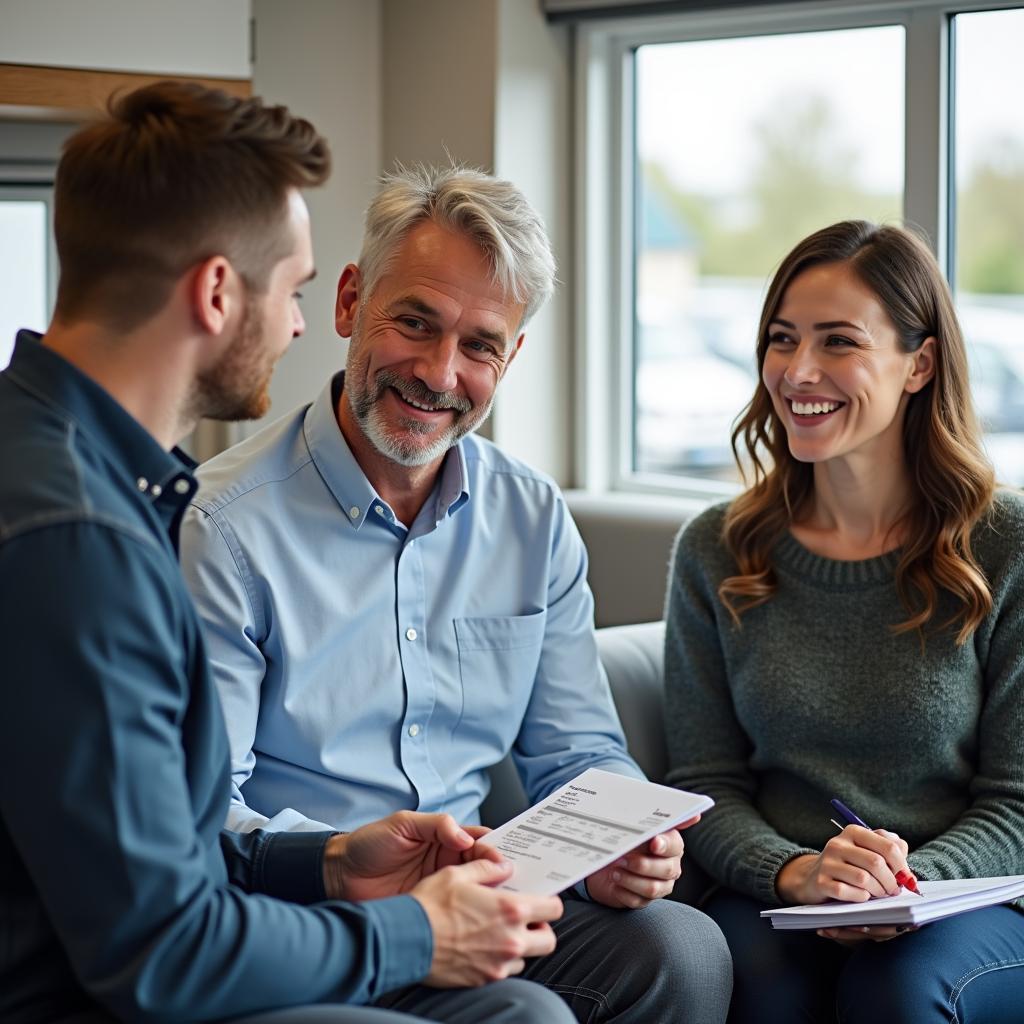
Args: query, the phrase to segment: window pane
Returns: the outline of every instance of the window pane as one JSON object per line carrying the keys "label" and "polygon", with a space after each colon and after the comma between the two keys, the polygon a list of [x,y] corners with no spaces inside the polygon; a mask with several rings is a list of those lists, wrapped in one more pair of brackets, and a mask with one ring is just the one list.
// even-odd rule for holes
{"label": "window pane", "polygon": [[968,345],[975,399],[986,431],[986,443],[1001,481],[1024,485],[1024,124],[1016,100],[1024,95],[1024,66],[1019,58],[1024,46],[1024,8],[959,15],[954,19],[955,59],[955,280],[957,302]]}
{"label": "window pane", "polygon": [[728,444],[732,422],[753,393],[756,371],[754,357],[756,327],[767,276],[791,247],[810,232],[842,218],[897,219],[902,215],[904,148],[904,32],[901,26],[639,46],[636,58],[636,309],[633,470],[727,479],[736,477]]}
{"label": "window pane", "polygon": [[9,362],[17,330],[22,328],[45,329],[47,308],[46,283],[47,210],[43,201],[0,200],[0,327],[0,370]]}

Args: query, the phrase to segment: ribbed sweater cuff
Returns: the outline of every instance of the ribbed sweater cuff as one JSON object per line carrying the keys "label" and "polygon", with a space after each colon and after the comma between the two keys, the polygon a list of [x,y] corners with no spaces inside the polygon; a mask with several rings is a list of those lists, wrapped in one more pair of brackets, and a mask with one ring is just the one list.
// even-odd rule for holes
{"label": "ribbed sweater cuff", "polygon": [[820,851],[785,844],[768,849],[756,867],[755,882],[757,889],[757,899],[761,902],[774,906],[782,905],[776,890],[776,880],[779,872],[784,865],[796,857],[806,854],[817,855]]}

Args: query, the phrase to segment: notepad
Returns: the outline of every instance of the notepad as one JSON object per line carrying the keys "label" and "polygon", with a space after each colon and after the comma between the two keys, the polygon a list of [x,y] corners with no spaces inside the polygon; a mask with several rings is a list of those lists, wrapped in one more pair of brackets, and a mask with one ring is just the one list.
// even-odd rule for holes
{"label": "notepad", "polygon": [[931,881],[919,880],[920,897],[903,889],[898,895],[871,899],[863,903],[832,903],[779,908],[763,911],[760,917],[769,918],[775,929],[812,929],[877,925],[917,925],[988,906],[1006,903],[1024,895],[1024,874],[983,878]]}
{"label": "notepad", "polygon": [[659,834],[712,807],[712,798],[593,768],[580,775],[526,811],[484,836],[479,842],[496,847],[514,867],[513,874],[500,888],[545,895],[559,893]]}

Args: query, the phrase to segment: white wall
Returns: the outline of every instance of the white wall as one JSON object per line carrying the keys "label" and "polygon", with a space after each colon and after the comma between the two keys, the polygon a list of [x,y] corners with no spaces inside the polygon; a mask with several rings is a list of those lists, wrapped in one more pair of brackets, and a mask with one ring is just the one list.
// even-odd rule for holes
{"label": "white wall", "polygon": [[573,482],[573,353],[572,330],[573,242],[571,214],[573,206],[570,37],[568,27],[548,25],[537,2],[518,0],[499,0],[494,173],[518,184],[545,220],[557,260],[559,285],[554,298],[528,326],[523,349],[504,382],[493,412],[493,438],[510,452],[553,475],[564,486]]}
{"label": "white wall", "polygon": [[313,397],[336,370],[344,365],[346,345],[334,332],[333,315],[337,278],[345,264],[357,258],[361,241],[363,211],[375,192],[381,164],[381,14],[379,0],[253,0],[256,46],[253,80],[254,93],[269,101],[287,104],[295,114],[308,118],[330,142],[334,167],[327,185],[306,195],[312,218],[317,279],[304,287],[302,307],[307,324],[306,335],[296,340],[279,365],[271,387],[272,409],[268,416],[274,419]]}
{"label": "white wall", "polygon": [[572,278],[571,250],[570,63],[568,29],[548,26],[535,0],[383,0],[383,156],[386,167],[396,160],[444,161],[448,155],[515,181],[542,215],[551,235],[562,283],[555,300],[530,323],[524,348],[499,390],[490,422],[482,431],[511,453],[554,475],[562,484],[571,482],[571,371],[570,298],[567,287]]}
{"label": "white wall", "polygon": [[492,0],[383,0],[382,96],[383,100],[383,162],[388,169],[397,161],[445,164],[449,154],[457,161],[491,171],[494,163],[497,9]]}
{"label": "white wall", "polygon": [[0,62],[85,69],[177,74],[240,79],[249,78],[249,34],[250,0],[174,0],[173,4],[163,0],[0,0]]}

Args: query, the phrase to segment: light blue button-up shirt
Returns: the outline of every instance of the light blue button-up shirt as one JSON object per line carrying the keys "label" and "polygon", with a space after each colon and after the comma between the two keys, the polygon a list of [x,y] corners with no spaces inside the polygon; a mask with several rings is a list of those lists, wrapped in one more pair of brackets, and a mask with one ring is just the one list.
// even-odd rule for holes
{"label": "light blue button-up shirt", "polygon": [[214,676],[222,696],[232,751],[233,800],[227,826],[235,830],[353,828],[399,809],[449,812],[462,823],[475,823],[488,788],[487,770],[511,749],[529,798],[536,801],[590,766],[641,776],[627,752],[595,645],[585,549],[555,483],[471,434],[447,454],[432,494],[408,530],[376,493],[355,460],[334,417],[342,374],[312,404],[282,419],[202,467],[199,493],[181,528],[182,565],[203,619]]}

